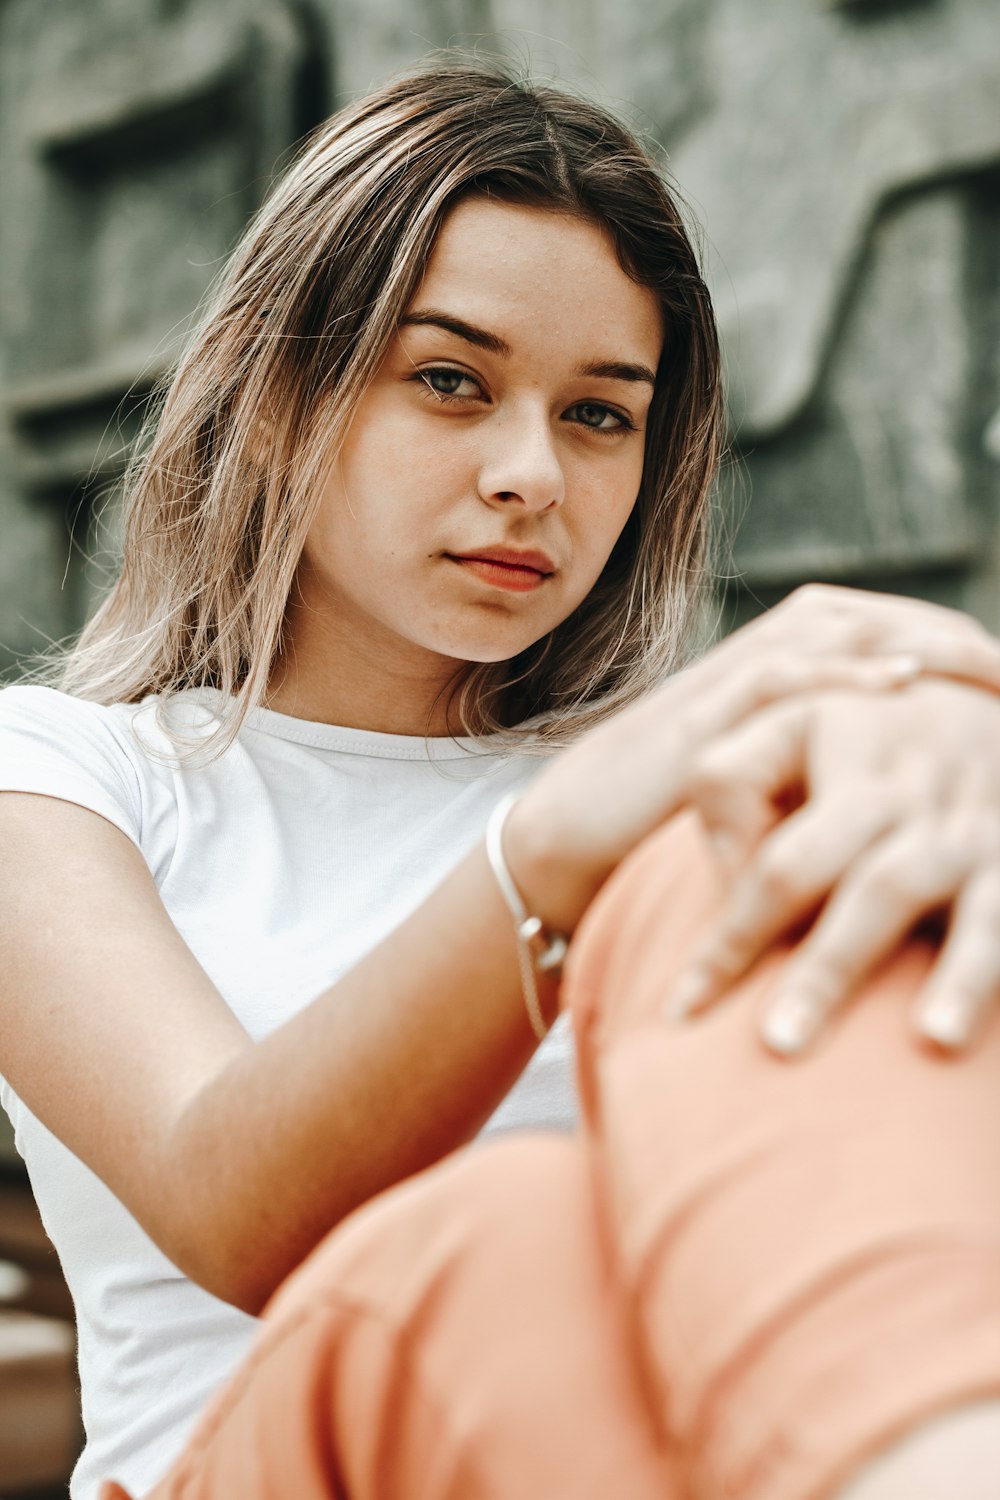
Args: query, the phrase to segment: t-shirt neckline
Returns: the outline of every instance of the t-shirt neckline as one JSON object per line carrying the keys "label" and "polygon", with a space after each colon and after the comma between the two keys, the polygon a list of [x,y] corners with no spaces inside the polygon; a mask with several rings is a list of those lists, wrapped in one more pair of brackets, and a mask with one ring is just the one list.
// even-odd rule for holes
{"label": "t-shirt neckline", "polygon": [[[362,729],[303,719],[257,705],[248,712],[243,729],[315,748],[402,760],[434,760],[467,758],[471,755],[511,753],[508,745],[501,750],[490,745],[495,736],[487,735],[479,739],[469,736],[417,736]],[[206,686],[188,690],[192,694],[215,706],[221,703],[223,696],[219,689]]]}

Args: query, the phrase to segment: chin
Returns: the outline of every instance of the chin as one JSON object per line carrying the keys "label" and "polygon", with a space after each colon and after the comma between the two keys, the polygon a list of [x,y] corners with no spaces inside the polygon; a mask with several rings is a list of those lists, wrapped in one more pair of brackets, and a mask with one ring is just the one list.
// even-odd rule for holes
{"label": "chin", "polygon": [[446,647],[442,653],[458,661],[473,665],[498,664],[512,660],[540,639],[541,635],[534,635],[527,639],[522,638],[511,642],[484,641],[469,641],[454,649]]}
{"label": "chin", "polygon": [[438,654],[460,663],[475,665],[496,664],[509,661],[528,649],[555,628],[559,621],[547,621],[539,628],[527,629],[522,620],[520,629],[497,628],[498,624],[505,624],[509,627],[513,622],[508,619],[502,622],[476,621],[477,629],[461,629],[461,622],[451,628],[430,632],[421,643]]}

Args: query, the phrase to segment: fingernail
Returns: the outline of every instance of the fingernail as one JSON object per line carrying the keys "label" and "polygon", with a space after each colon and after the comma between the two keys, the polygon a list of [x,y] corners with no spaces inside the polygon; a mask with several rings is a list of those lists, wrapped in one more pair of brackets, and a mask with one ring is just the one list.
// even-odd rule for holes
{"label": "fingernail", "polygon": [[954,1049],[963,1047],[969,1041],[969,1022],[963,1006],[952,997],[941,997],[929,1002],[922,1011],[919,1022],[919,1030],[924,1036],[944,1047]]}
{"label": "fingernail", "polygon": [[693,968],[683,975],[665,1002],[663,1008],[665,1016],[669,1021],[680,1022],[689,1018],[704,998],[709,994],[709,977],[703,969]]}
{"label": "fingernail", "polygon": [[774,1051],[782,1055],[793,1055],[801,1052],[813,1037],[818,1027],[818,1018],[814,1007],[806,1001],[799,999],[792,999],[778,1002],[765,1017],[762,1027],[762,1039]]}

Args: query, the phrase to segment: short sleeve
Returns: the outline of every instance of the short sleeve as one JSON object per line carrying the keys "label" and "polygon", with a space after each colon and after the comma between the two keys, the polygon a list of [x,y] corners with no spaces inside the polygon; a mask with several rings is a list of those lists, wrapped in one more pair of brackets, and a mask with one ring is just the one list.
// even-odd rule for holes
{"label": "short sleeve", "polygon": [[127,726],[112,709],[44,687],[16,685],[0,690],[0,791],[33,793],[71,802],[100,814],[141,847],[142,806],[139,779],[127,746]]}

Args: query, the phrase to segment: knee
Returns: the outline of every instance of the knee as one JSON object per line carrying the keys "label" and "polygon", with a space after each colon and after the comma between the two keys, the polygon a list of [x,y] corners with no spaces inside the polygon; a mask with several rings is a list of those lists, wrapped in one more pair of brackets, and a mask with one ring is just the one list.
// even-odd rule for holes
{"label": "knee", "polygon": [[518,1204],[518,1219],[528,1223],[534,1214],[551,1218],[553,1202],[567,1182],[574,1151],[570,1139],[559,1134],[524,1134],[502,1137],[458,1151],[440,1163],[376,1197],[331,1231],[275,1294],[265,1311],[265,1322],[279,1321],[335,1298],[341,1307],[352,1303],[378,1309],[392,1325],[403,1327],[420,1318],[420,1310],[446,1279],[481,1254],[482,1246],[500,1233],[511,1234],[508,1204]]}

